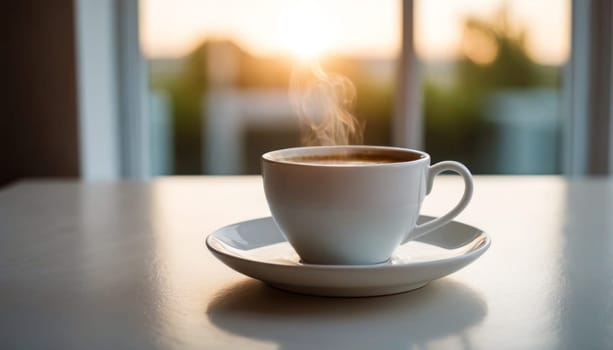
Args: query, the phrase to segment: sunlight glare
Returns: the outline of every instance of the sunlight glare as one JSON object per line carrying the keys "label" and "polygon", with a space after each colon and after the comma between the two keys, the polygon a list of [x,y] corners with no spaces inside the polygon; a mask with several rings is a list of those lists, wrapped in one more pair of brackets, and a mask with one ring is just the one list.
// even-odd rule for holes
{"label": "sunlight glare", "polygon": [[495,60],[498,53],[498,46],[494,39],[481,32],[475,30],[467,29],[462,40],[462,51],[466,57],[476,64],[482,65],[486,65],[491,63]]}
{"label": "sunlight glare", "polygon": [[284,48],[287,53],[301,60],[312,60],[320,57],[327,52],[334,46],[338,33],[338,29],[332,19],[326,15],[325,9],[316,7],[313,3],[307,2],[296,3],[292,2],[293,6],[285,10],[281,16],[279,25],[280,43]]}

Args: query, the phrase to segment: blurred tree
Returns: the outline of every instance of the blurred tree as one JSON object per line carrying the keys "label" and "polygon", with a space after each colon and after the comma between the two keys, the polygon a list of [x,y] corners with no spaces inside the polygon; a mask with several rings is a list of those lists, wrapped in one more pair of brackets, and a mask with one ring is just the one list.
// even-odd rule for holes
{"label": "blurred tree", "polygon": [[[205,41],[180,61],[180,69],[172,74],[163,74],[163,69],[152,73],[152,88],[166,91],[170,96],[172,106],[171,110],[174,130],[174,140],[175,174],[202,174],[202,146],[206,129],[205,101],[204,97],[208,90],[215,87],[215,70],[221,68],[215,65],[210,56],[210,50],[223,46],[231,51],[236,70],[230,81],[224,82],[238,89],[287,89],[292,68],[291,61],[278,57],[260,57],[251,55],[232,42],[226,41]],[[346,75],[355,83],[358,93],[354,113],[367,126],[364,141],[369,144],[390,144],[390,127],[393,103],[393,82],[386,79],[376,79],[363,67],[363,63],[353,57],[332,57],[321,62],[327,72]],[[299,144],[299,135],[296,130],[282,130],[278,128],[271,130],[247,130],[245,137],[250,149],[245,150],[250,158],[256,150],[265,149],[271,145],[288,147]],[[245,169],[248,173],[257,172],[259,161],[250,160]]]}
{"label": "blurred tree", "polygon": [[[461,57],[454,63],[453,76],[444,83],[426,74],[424,89],[424,104],[426,148],[433,156],[434,160],[455,159],[465,162],[477,173],[490,172],[491,167],[483,149],[488,147],[496,136],[485,121],[484,106],[490,94],[502,90],[538,87],[558,87],[560,78],[560,68],[538,65],[529,56],[526,49],[526,32],[509,25],[507,10],[504,6],[492,20],[469,18],[465,20]],[[153,74],[151,87],[167,91],[171,98],[174,129],[175,174],[201,174],[203,158],[202,149],[204,131],[207,127],[203,98],[213,85],[219,64],[214,64],[209,56],[211,47],[224,46],[231,51],[236,71],[228,84],[240,89],[287,89],[293,63],[283,58],[252,56],[230,41],[206,41],[181,60],[181,67],[179,71],[169,75]],[[323,61],[322,65],[327,72],[345,75],[355,83],[357,94],[354,113],[365,125],[364,143],[384,145],[391,144],[391,125],[395,84],[392,76],[381,78],[380,73],[369,72],[367,60],[354,57],[332,57]],[[249,142],[254,144],[253,150],[260,150],[274,138],[282,141],[273,144],[285,143],[289,146],[296,144],[296,131],[280,130],[276,129],[258,133],[252,132],[246,136]],[[426,72],[432,67],[426,66]]]}
{"label": "blurred tree", "polygon": [[451,85],[444,86],[431,79],[426,79],[424,90],[424,104],[426,147],[435,160],[448,159],[456,159],[465,163],[476,173],[492,172],[486,150],[495,136],[489,125],[484,122],[484,108],[489,95],[503,89],[522,89],[534,87],[556,87],[559,83],[559,68],[539,65],[528,56],[525,43],[526,35],[525,30],[513,30],[509,24],[507,8],[503,6],[493,20],[469,18],[465,21],[461,57],[455,64],[455,76]]}
{"label": "blurred tree", "polygon": [[391,124],[393,112],[394,85],[395,81],[392,77],[382,76],[365,69],[366,60],[362,60],[351,57],[337,56],[335,57],[330,57],[322,62],[322,66],[327,72],[340,74],[347,77],[354,83],[357,93],[353,114],[364,126],[364,134],[363,143],[373,145],[391,145]]}
{"label": "blurred tree", "polygon": [[201,139],[202,123],[201,119],[202,103],[202,97],[207,88],[208,83],[206,67],[206,44],[201,44],[191,54],[181,60],[179,71],[175,74],[153,74],[151,81],[152,89],[163,90],[170,96],[173,131],[174,153],[174,173],[184,175],[201,173],[202,165]]}
{"label": "blurred tree", "polygon": [[210,51],[221,48],[229,51],[236,63],[236,74],[227,83],[237,88],[287,88],[289,74],[291,67],[287,61],[277,58],[264,58],[253,56],[243,50],[233,42],[221,40],[204,41],[180,61],[180,70],[174,74],[164,74],[157,72],[152,73],[151,84],[152,88],[166,91],[170,96],[174,143],[174,173],[184,175],[202,173],[204,156],[202,150],[206,128],[205,101],[206,91],[214,86],[211,75],[219,67],[211,66]]}

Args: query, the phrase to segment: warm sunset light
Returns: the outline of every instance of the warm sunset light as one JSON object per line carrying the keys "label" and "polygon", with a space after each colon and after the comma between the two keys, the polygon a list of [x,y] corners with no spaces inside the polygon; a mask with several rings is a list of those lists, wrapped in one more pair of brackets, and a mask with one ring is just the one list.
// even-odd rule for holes
{"label": "warm sunset light", "polygon": [[280,45],[289,53],[299,59],[304,60],[316,59],[334,46],[338,32],[333,19],[326,15],[325,9],[318,8],[309,2],[301,2],[303,3],[291,2],[296,5],[289,8],[282,13],[279,23]]}
{"label": "warm sunset light", "polygon": [[[398,54],[400,45],[400,24],[401,2],[397,1],[309,0],[260,0],[256,1],[242,0],[141,0],[140,28],[143,51],[147,57],[178,57],[186,54],[206,38],[228,38],[252,54],[261,55],[289,54],[300,59],[310,59],[329,53],[366,57],[393,58]],[[527,34],[526,45],[530,56],[538,62],[548,64],[561,64],[567,60],[569,48],[570,14],[569,0],[520,0],[505,2],[498,0],[423,0],[415,2],[415,40],[417,53],[423,60],[448,61],[456,59],[461,54],[466,54],[477,63],[486,63],[492,60],[496,52],[489,43],[482,41],[464,48],[461,44],[465,20],[470,17],[491,20],[504,3],[509,13],[510,24],[514,29],[523,28]]]}
{"label": "warm sunset light", "polygon": [[179,57],[187,54],[200,43],[210,38],[223,38],[231,40],[252,54],[264,56],[282,54],[304,59],[325,54],[340,54],[364,57],[394,58],[399,50],[400,1],[372,1],[356,2],[352,0],[260,0],[256,1],[244,0],[141,0],[140,18],[141,44],[146,57]]}
{"label": "warm sunset light", "polygon": [[470,39],[462,42],[462,51],[466,57],[475,63],[484,65],[492,62],[496,57],[498,50],[497,46],[493,39],[483,34],[481,31],[467,29],[464,36]]}

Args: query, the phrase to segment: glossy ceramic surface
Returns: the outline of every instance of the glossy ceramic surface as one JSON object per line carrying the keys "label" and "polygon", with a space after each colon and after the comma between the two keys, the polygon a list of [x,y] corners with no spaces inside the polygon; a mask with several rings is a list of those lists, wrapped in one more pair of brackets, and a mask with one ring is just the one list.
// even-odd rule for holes
{"label": "glossy ceramic surface", "polygon": [[[425,237],[400,246],[396,251],[389,262],[375,265],[321,265],[303,264],[300,258],[275,225],[272,218],[268,217],[239,223],[225,227],[209,235],[206,241],[207,246],[222,262],[239,272],[267,283],[278,288],[300,293],[327,296],[340,296],[357,297],[393,294],[412,290],[423,286],[434,279],[440,278],[456,271],[475,260],[488,249],[491,241],[486,233],[474,227],[453,221]],[[432,221],[431,217],[421,216],[420,222]]]}
{"label": "glossy ceramic surface", "polygon": [[[375,146],[317,146],[282,149],[262,155],[262,173],[265,193],[272,217],[304,262],[312,264],[360,265],[381,263],[388,260],[399,245],[429,232],[449,222],[468,205],[473,191],[472,177],[468,169],[458,162],[444,161],[430,166],[430,156],[423,152],[402,148]],[[450,210],[442,216],[420,225],[416,225],[423,199],[431,190],[435,176],[444,171],[455,172],[463,178],[465,185],[463,196],[449,197]],[[286,160],[297,157],[329,156],[333,155],[379,155],[401,160],[396,162],[349,164],[291,162]]]}

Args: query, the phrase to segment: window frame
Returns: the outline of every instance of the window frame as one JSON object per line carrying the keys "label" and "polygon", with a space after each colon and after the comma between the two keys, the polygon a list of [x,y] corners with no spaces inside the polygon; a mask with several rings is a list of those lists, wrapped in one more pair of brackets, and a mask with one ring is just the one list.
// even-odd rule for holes
{"label": "window frame", "polygon": [[[130,178],[146,178],[151,176],[148,120],[147,116],[148,96],[146,63],[140,51],[138,29],[139,17],[139,0],[75,0],[79,115],[80,127],[80,159],[82,177],[87,180]],[[613,170],[613,30],[613,3],[607,0],[571,0],[571,56],[564,69],[562,90],[563,102],[562,110],[563,118],[562,156],[563,174],[573,176],[611,174]],[[402,0],[402,40],[393,124],[393,143],[400,147],[424,148],[421,71],[414,44],[415,0]]]}
{"label": "window frame", "polygon": [[83,180],[116,180],[122,178],[147,178],[151,176],[149,137],[148,102],[147,65],[140,51],[138,26],[139,22],[138,0],[74,0],[78,90],[80,156],[80,173]]}
{"label": "window frame", "polygon": [[401,13],[401,51],[398,60],[398,70],[397,87],[394,104],[394,115],[392,127],[393,142],[395,146],[418,149],[423,149],[424,144],[422,88],[423,89],[421,70],[414,43],[415,25],[414,15],[415,13],[415,0],[402,0]]}
{"label": "window frame", "polygon": [[571,52],[569,60],[565,68],[563,86],[563,153],[564,173],[571,176],[592,175],[610,175],[613,171],[613,125],[612,121],[613,107],[613,3],[607,0],[591,0],[587,1],[573,0],[571,6]]}
{"label": "window frame", "polygon": [[115,56],[117,51],[114,18],[114,1],[110,0],[97,1],[75,0],[74,4],[75,12],[75,23],[77,75],[77,93],[79,120],[79,146],[80,170],[81,178],[87,180],[113,180],[121,177],[120,158],[119,115],[119,105],[118,96],[116,92],[117,80]]}

